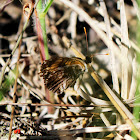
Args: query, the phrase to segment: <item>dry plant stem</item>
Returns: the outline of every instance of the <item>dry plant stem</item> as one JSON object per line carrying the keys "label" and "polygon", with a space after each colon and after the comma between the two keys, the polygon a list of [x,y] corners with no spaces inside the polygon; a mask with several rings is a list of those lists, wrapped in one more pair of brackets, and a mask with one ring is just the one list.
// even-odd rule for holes
{"label": "dry plant stem", "polygon": [[39,38],[40,51],[43,58],[43,60],[48,59],[49,59],[48,46],[47,42],[46,29],[45,16],[47,13],[50,7],[53,2],[53,0],[44,1],[40,0],[39,1],[37,7],[35,10],[36,22],[37,26],[38,40]]}
{"label": "dry plant stem", "polygon": [[[11,118],[10,123],[9,136],[9,140],[11,139],[12,129],[13,122],[14,114],[15,106],[12,106]],[[14,87],[14,92],[13,99],[13,103],[15,103],[16,99],[16,93],[17,85],[18,71],[18,64],[17,62],[16,71],[16,77]]]}
{"label": "dry plant stem", "polygon": [[[122,45],[121,45],[122,61],[122,77],[121,81],[122,79],[121,88],[121,97],[125,100],[127,100],[129,96],[128,94],[130,89],[129,90],[130,84],[130,80],[131,82],[130,77],[128,72],[129,66],[129,62],[127,57],[128,55],[128,48],[126,46]],[[120,4],[121,8],[120,9],[121,25],[121,40],[123,43],[129,47],[130,46],[129,43],[128,32],[127,21],[126,17],[124,4],[124,0],[120,0]]]}
{"label": "dry plant stem", "polygon": [[0,8],[0,13],[2,13],[7,6],[14,1],[12,0],[8,0],[0,2],[1,7]]}
{"label": "dry plant stem", "polygon": [[[11,114],[10,125],[9,134],[9,138],[7,139],[11,140],[12,128],[14,115],[15,106],[12,106],[12,110]],[[17,101],[16,100],[16,92],[17,84],[17,80],[15,80],[14,93],[13,98],[13,102]]]}
{"label": "dry plant stem", "polygon": [[[20,46],[21,48],[22,39],[21,39],[19,44],[18,51],[18,57],[16,67],[16,74],[14,88],[13,103],[17,102],[16,101],[16,95],[17,85],[17,81],[19,74],[19,62],[21,53]],[[11,139],[12,129],[14,114],[15,106],[12,106],[11,118],[10,123],[9,136],[9,140]],[[23,21],[23,15],[20,22],[20,25],[18,31],[19,32],[20,31],[21,32],[23,27],[23,23],[22,25]]]}
{"label": "dry plant stem", "polygon": [[[111,126],[110,122],[109,121],[109,117],[108,120],[104,113],[100,113],[100,116],[102,120],[107,127]],[[116,132],[112,132],[113,137],[118,133]],[[100,134],[98,134],[99,136],[100,138]]]}
{"label": "dry plant stem", "polygon": [[71,43],[68,39],[67,37],[63,36],[62,39],[66,46],[72,50],[76,56],[84,60],[85,58],[85,57],[82,53],[78,51],[73,47]]}
{"label": "dry plant stem", "polygon": [[46,59],[44,48],[43,36],[41,27],[38,16],[37,12],[35,9],[36,23],[37,32],[38,36],[38,40],[40,49],[40,53],[41,63]]}
{"label": "dry plant stem", "polygon": [[25,106],[29,106],[27,105],[34,106],[55,106],[53,107],[58,106],[58,107],[61,106],[64,107],[62,106],[67,107],[109,107],[112,105],[88,105],[74,104],[76,105],[68,104],[52,104],[48,103],[46,104],[32,103],[0,103],[0,106],[8,105],[19,106],[17,105]]}
{"label": "dry plant stem", "polygon": [[[77,18],[78,14],[76,12],[72,11],[71,14],[70,21],[70,25],[71,35],[72,39],[75,39],[76,37],[76,33],[77,35],[76,30]],[[73,2],[77,5],[79,5],[79,0],[73,0]]]}
{"label": "dry plant stem", "polygon": [[[108,48],[110,49],[110,57],[111,69],[113,84],[113,88],[118,94],[119,92],[119,83],[117,73],[116,71],[115,58],[113,50],[113,47]],[[103,10],[105,23],[106,25],[106,30],[108,38],[112,41],[112,36],[110,24],[109,16],[107,12],[106,6],[104,0],[103,0],[99,2],[101,3],[100,4]]]}
{"label": "dry plant stem", "polygon": [[77,17],[77,13],[76,12],[72,12],[71,15],[70,19],[70,23],[69,27],[70,25],[71,35],[72,39],[75,39],[77,34],[76,31]]}
{"label": "dry plant stem", "polygon": [[[20,53],[20,48],[22,40],[21,39],[19,46],[18,51],[19,49],[18,59],[16,67],[16,76],[15,80],[14,89],[13,102],[14,104],[16,101],[16,96],[17,84],[18,74],[19,74],[18,70],[19,64],[20,55],[21,51]],[[9,140],[11,139],[12,129],[13,122],[14,114],[15,106],[12,106],[11,118],[10,123],[9,136]],[[23,19],[22,17],[21,21]]]}
{"label": "dry plant stem", "polygon": [[2,83],[2,82],[4,74],[6,68],[9,64],[11,59],[17,48],[18,47],[21,40],[23,36],[23,34],[28,24],[30,16],[32,15],[33,11],[36,6],[36,3],[35,5],[31,10],[27,19],[25,23],[22,31],[20,35],[14,48],[12,52],[5,65],[2,69],[2,71],[0,79],[0,88]]}
{"label": "dry plant stem", "polygon": [[[108,48],[110,49],[110,58],[111,68],[112,78],[113,84],[113,88],[119,95],[119,83],[117,73],[116,71],[115,58],[114,54],[113,49],[112,47]],[[103,0],[101,1],[100,2],[101,7],[103,10],[104,15],[104,19],[106,26],[106,32],[108,37],[112,42],[112,35],[111,31],[110,22],[109,15],[108,15],[106,6],[104,0]],[[105,119],[105,117],[107,122],[106,124],[105,122],[106,126],[110,126],[111,125],[106,117],[102,112],[100,115],[101,116],[103,116],[102,120],[104,121],[103,118]],[[115,133],[114,134],[115,136]]]}
{"label": "dry plant stem", "polygon": [[66,19],[70,17],[71,9],[70,9],[68,10],[67,10],[63,16],[55,23],[56,26],[60,24]]}
{"label": "dry plant stem", "polygon": [[[134,51],[135,50],[139,53],[140,53],[140,49],[134,42],[130,40],[130,44],[132,47],[133,49],[134,47]],[[118,37],[121,38],[121,37],[120,33],[116,32],[115,30],[111,28],[111,32]]]}
{"label": "dry plant stem", "polygon": [[[5,57],[10,57],[10,54],[3,54],[1,55],[0,56],[0,57],[7,58]],[[30,57],[32,55],[30,54],[21,54],[22,57]]]}
{"label": "dry plant stem", "polygon": [[[44,10],[43,9],[43,4],[46,4],[41,0],[39,0],[39,2],[36,9],[35,10],[36,22],[37,32],[39,44],[40,52],[41,61],[42,63],[45,59],[49,59],[48,47],[47,43],[46,28],[45,20],[45,16],[49,8],[53,1],[53,0],[48,1],[47,3],[48,5],[47,4]],[[49,94],[49,91],[45,85],[45,87],[46,99],[50,101],[50,102],[54,102],[54,100],[53,95],[52,97],[50,92]],[[50,107],[48,107],[48,112],[52,114],[53,112],[54,114],[54,108]]]}
{"label": "dry plant stem", "polygon": [[126,122],[131,126],[132,130],[134,130],[137,137],[140,139],[140,134],[138,130],[134,124],[133,121],[134,118],[132,114],[131,113],[120,100],[115,94],[109,87],[105,82],[106,81],[102,80],[100,76],[96,73],[92,67],[88,65],[88,70],[91,75],[94,79],[96,81],[106,94],[108,98],[109,98],[112,103],[116,108]]}
{"label": "dry plant stem", "polygon": [[137,82],[136,78],[137,74],[137,69],[136,56],[133,60],[132,65],[133,72],[131,85],[130,89],[129,96],[128,100],[130,100],[134,99],[136,91],[137,86]]}

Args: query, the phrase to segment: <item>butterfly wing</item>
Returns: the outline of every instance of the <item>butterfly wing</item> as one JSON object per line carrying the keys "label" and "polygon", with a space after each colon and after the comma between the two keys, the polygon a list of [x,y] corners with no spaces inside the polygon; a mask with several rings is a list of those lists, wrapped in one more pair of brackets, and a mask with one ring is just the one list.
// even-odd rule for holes
{"label": "butterfly wing", "polygon": [[74,85],[78,77],[82,74],[83,74],[84,70],[85,70],[85,66],[82,64],[85,63],[81,60],[77,58],[58,57],[57,57],[53,57],[52,59],[46,60],[45,60],[41,66],[41,70],[40,74],[42,74],[39,76],[43,77],[45,85],[46,85],[48,89],[53,91],[55,94],[55,92],[59,94],[63,93],[68,87]]}

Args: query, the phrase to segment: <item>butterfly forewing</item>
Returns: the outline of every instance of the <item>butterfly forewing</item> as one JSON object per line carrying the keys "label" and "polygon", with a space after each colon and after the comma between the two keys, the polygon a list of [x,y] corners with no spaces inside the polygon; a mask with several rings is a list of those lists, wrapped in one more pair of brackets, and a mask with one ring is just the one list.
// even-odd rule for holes
{"label": "butterfly forewing", "polygon": [[76,58],[60,57],[54,57],[48,60],[45,60],[41,66],[40,76],[43,77],[45,85],[46,85],[48,89],[53,91],[55,94],[55,92],[59,94],[63,93],[68,87],[74,85],[78,77],[83,74],[86,69],[86,63],[82,60],[80,58]]}

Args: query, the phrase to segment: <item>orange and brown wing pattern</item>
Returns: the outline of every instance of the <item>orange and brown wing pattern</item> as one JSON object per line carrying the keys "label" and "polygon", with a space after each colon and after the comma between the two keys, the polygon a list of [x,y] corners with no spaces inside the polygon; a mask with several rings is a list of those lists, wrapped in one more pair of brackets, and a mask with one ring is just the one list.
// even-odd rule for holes
{"label": "orange and brown wing pattern", "polygon": [[44,80],[44,82],[48,89],[53,91],[55,94],[55,92],[59,94],[63,93],[68,87],[74,85],[78,77],[82,74],[83,74],[86,69],[86,65],[84,61],[78,58],[59,57],[58,57],[54,57],[48,60],[45,60],[41,66],[40,75]]}

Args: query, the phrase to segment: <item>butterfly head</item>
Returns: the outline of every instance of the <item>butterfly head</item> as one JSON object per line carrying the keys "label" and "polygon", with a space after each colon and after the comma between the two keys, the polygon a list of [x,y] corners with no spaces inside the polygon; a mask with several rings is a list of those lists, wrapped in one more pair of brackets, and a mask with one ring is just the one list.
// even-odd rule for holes
{"label": "butterfly head", "polygon": [[92,62],[92,58],[90,56],[86,56],[85,63],[88,64]]}

